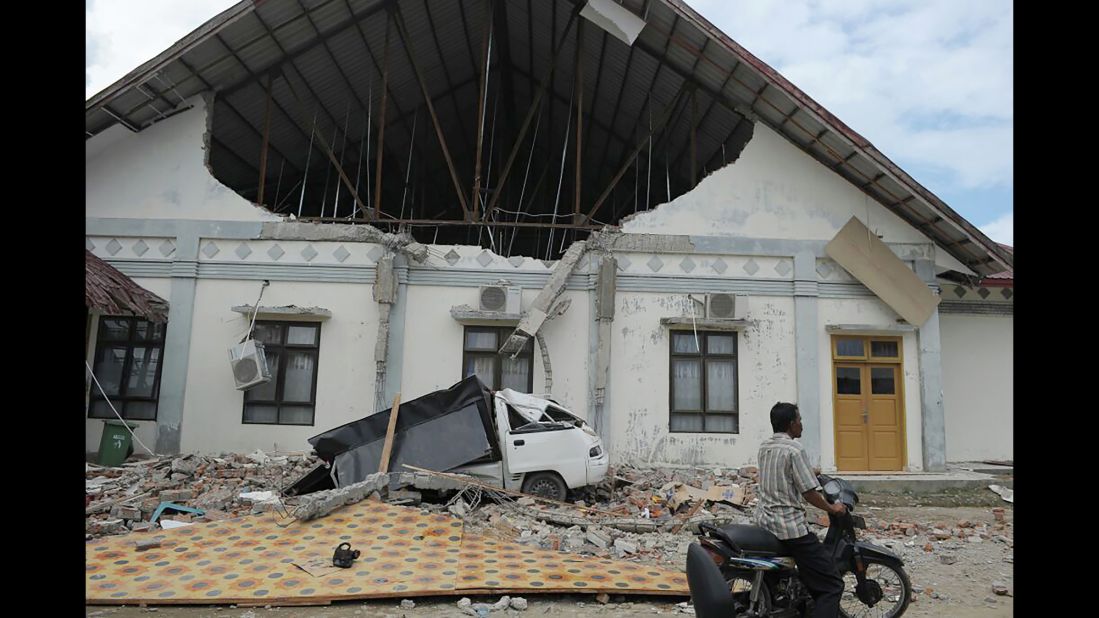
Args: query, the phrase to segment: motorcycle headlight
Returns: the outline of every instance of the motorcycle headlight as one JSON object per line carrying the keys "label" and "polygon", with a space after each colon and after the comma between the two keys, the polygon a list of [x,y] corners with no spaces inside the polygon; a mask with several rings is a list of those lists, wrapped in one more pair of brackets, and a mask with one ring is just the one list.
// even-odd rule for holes
{"label": "motorcycle headlight", "polygon": [[589,450],[589,457],[595,458],[600,456],[602,452],[601,447],[597,445],[593,447]]}

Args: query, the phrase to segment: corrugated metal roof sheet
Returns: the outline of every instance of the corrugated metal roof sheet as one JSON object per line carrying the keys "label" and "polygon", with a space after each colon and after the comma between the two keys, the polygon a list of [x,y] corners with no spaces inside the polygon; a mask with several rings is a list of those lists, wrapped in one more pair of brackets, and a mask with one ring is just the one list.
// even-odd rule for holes
{"label": "corrugated metal roof sheet", "polygon": [[[342,145],[347,107],[347,143],[358,146],[367,105],[379,111],[387,0],[244,0],[215,17],[168,49],[86,102],[86,134],[90,137],[120,121],[138,130],[178,109],[182,100],[211,88],[218,93],[217,109],[229,105],[229,113],[215,111],[216,157],[227,162],[222,174],[245,187],[258,166],[258,138],[266,97],[258,81],[275,74],[274,99],[282,109],[272,113],[270,146],[296,170],[325,168],[329,163],[316,144],[311,157],[308,146],[313,110],[320,110],[316,128],[328,142],[338,127],[335,147]],[[700,89],[697,136],[699,175],[706,164],[716,159],[743,114],[765,123],[923,231],[980,274],[993,274],[1012,264],[1012,258],[833,115],[767,65],[742,48],[681,0],[623,0],[620,4],[648,21],[632,48],[588,23],[584,33],[585,108],[589,110],[585,160],[601,162],[584,171],[602,184],[648,128],[648,97],[652,96],[654,121],[687,76]],[[392,4],[404,20],[452,155],[465,183],[470,178],[485,1],[400,0]],[[556,44],[578,0],[497,0],[506,15],[512,66],[527,75],[513,75],[515,101],[504,101],[520,118],[546,70]],[[421,87],[395,26],[391,31],[385,168],[404,170],[414,115],[417,123],[417,165],[430,175],[444,174],[445,164],[424,108]],[[553,136],[544,128],[538,147],[559,151],[573,85],[575,32],[565,38],[545,117],[553,116]],[[690,156],[681,155],[689,141],[688,122],[676,117],[668,148],[672,149],[671,175],[677,192],[688,188]],[[291,78],[308,109],[300,110],[284,81]],[[490,77],[490,106],[502,92]],[[493,64],[499,67],[502,45],[494,46]],[[709,112],[712,95],[721,99]]]}

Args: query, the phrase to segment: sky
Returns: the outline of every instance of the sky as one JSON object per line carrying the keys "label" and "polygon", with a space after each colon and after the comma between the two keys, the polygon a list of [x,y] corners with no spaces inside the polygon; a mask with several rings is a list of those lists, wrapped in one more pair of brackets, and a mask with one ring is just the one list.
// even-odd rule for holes
{"label": "sky", "polygon": [[[997,242],[1013,245],[1013,9],[1011,0],[688,0],[689,4],[737,42],[771,66],[863,136],[918,181]],[[219,12],[235,4],[235,0],[86,0],[86,97],[90,97],[162,51]]]}

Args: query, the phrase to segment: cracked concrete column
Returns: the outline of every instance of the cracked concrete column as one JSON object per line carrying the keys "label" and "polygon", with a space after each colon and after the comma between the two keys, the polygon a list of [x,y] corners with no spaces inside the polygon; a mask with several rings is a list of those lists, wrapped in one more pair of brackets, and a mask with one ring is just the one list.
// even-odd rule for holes
{"label": "cracked concrete column", "polygon": [[814,465],[820,465],[821,458],[822,428],[820,409],[819,351],[818,336],[818,288],[815,253],[801,251],[794,256],[795,335],[797,402],[803,423],[802,442]]}
{"label": "cracked concrete column", "polygon": [[376,280],[373,287],[373,298],[378,303],[379,319],[375,348],[376,377],[375,390],[375,411],[383,410],[389,407],[386,397],[387,393],[386,384],[388,349],[390,333],[390,317],[393,306],[397,299],[397,279],[393,264],[394,256],[390,254],[379,259],[376,268]]}
{"label": "cracked concrete column", "polygon": [[566,287],[567,281],[588,248],[588,241],[577,241],[571,245],[562,258],[555,266],[547,282],[523,317],[515,329],[501,347],[498,353],[514,357],[545,322],[550,308]]}
{"label": "cracked concrete column", "polygon": [[[942,384],[941,346],[939,312],[937,306],[930,318],[918,330],[920,391],[921,397],[922,457],[924,471],[937,472],[946,471],[946,447],[945,414]],[[937,282],[933,261],[921,259],[914,262],[914,270],[924,282],[933,285]]]}
{"label": "cracked concrete column", "polygon": [[592,425],[604,440],[605,444],[609,444],[611,420],[606,413],[606,393],[609,380],[609,368],[611,356],[612,325],[615,309],[617,262],[615,258],[608,256],[603,256],[599,264],[596,292],[596,345]]}
{"label": "cracked concrete column", "polygon": [[178,454],[181,450],[181,428],[185,397],[198,267],[199,238],[197,234],[180,235],[176,239],[176,252],[171,265],[171,288],[169,302],[169,321],[165,334],[164,354],[157,411],[157,435],[154,449],[159,454]]}

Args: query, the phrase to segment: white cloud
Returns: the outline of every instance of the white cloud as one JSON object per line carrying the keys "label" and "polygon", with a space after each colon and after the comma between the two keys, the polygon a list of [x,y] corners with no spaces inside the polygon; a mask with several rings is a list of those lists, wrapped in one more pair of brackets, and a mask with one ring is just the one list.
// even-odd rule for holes
{"label": "white cloud", "polygon": [[86,97],[91,97],[146,61],[151,59],[212,17],[236,3],[235,0],[190,0],[183,2],[176,0],[87,0],[86,5]]}
{"label": "white cloud", "polygon": [[695,0],[690,3],[718,27],[777,70],[903,166],[920,166],[947,171],[946,179],[962,188],[1012,187],[1013,177],[1013,60],[1013,10],[1010,0],[861,0],[838,2],[818,0]]}
{"label": "white cloud", "polygon": [[984,233],[990,238],[995,241],[1006,245],[1013,246],[1013,210],[1005,215],[979,228]]}

